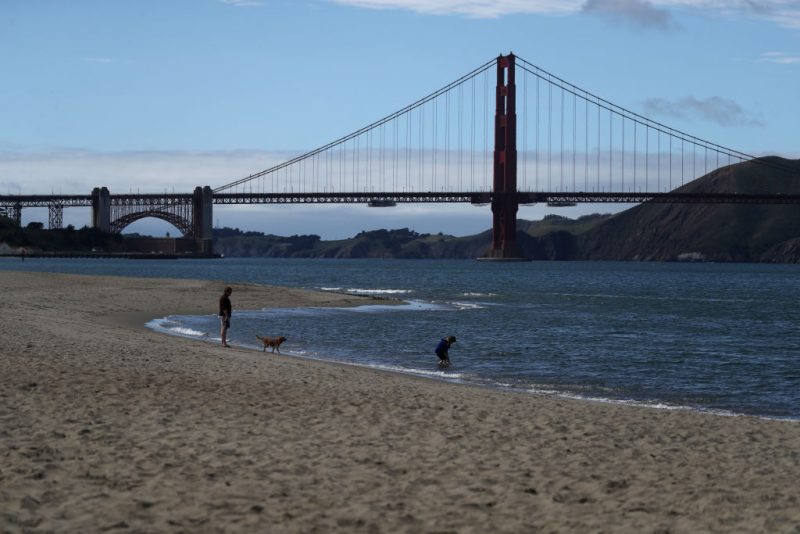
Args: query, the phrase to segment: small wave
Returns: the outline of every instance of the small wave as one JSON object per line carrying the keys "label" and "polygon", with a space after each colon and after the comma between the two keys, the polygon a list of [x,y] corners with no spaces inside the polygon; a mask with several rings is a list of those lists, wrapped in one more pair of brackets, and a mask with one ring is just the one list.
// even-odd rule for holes
{"label": "small wave", "polygon": [[452,302],[450,304],[460,310],[466,310],[483,309],[487,307],[479,303],[469,302]]}
{"label": "small wave", "polygon": [[409,368],[398,366],[380,364],[360,363],[354,365],[367,367],[371,368],[399,373],[450,379],[462,379],[466,376],[462,373],[455,372],[444,370],[430,370],[415,368]]}
{"label": "small wave", "polygon": [[349,288],[345,291],[348,293],[357,294],[372,294],[376,295],[387,294],[408,294],[413,292],[413,290],[401,289],[377,289],[355,288]]}
{"label": "small wave", "polygon": [[498,295],[495,293],[491,293],[469,292],[464,292],[461,296],[468,297],[479,297],[483,298],[488,297],[494,297]]}
{"label": "small wave", "polygon": [[354,288],[332,287],[320,287],[320,291],[337,292],[343,292],[352,294],[365,295],[401,294],[408,294],[413,292],[413,290],[403,289],[386,289],[378,288],[374,289],[366,288]]}
{"label": "small wave", "polygon": [[433,311],[452,310],[454,306],[417,300],[411,300],[404,300],[395,304],[367,304],[349,307],[311,307],[289,308],[266,308],[252,312],[237,312],[237,317],[247,317],[253,319],[263,319],[278,316],[320,316],[336,314],[367,313],[365,314],[412,311]]}
{"label": "small wave", "polygon": [[190,337],[203,337],[208,336],[208,333],[181,326],[180,323],[168,318],[153,319],[144,325],[147,327],[157,331],[178,335]]}
{"label": "small wave", "polygon": [[483,303],[471,302],[436,302],[410,299],[404,301],[399,305],[367,305],[345,308],[314,308],[322,313],[329,312],[333,310],[337,312],[354,313],[379,313],[409,311],[444,311],[463,310],[482,309],[486,307]]}
{"label": "small wave", "polygon": [[543,395],[554,396],[569,399],[607,404],[649,408],[654,409],[670,411],[687,411],[707,413],[719,416],[732,417],[736,417],[744,415],[727,410],[706,408],[698,406],[683,405],[671,404],[659,401],[653,400],[616,399],[612,398],[578,394],[554,389],[537,387],[533,387],[525,390],[529,393]]}
{"label": "small wave", "polygon": [[[446,370],[434,370],[404,367],[395,365],[372,363],[368,361],[358,362],[340,358],[332,357],[328,354],[322,355],[315,351],[311,351],[306,349],[299,348],[293,350],[281,352],[282,355],[302,358],[311,360],[327,362],[356,367],[368,368],[404,374],[454,380],[461,380],[468,376],[463,373]],[[252,348],[248,344],[246,348]]]}
{"label": "small wave", "polygon": [[189,328],[181,327],[172,327],[174,328],[169,328],[169,330],[178,334],[183,335],[195,337],[201,337],[209,335],[207,332],[202,332],[194,330]]}
{"label": "small wave", "polygon": [[[389,312],[414,311],[441,311],[451,309],[446,305],[417,300],[409,300],[397,305],[368,305],[346,308],[335,308],[338,312],[353,313],[380,313]],[[318,310],[325,311],[327,310],[319,307]]]}

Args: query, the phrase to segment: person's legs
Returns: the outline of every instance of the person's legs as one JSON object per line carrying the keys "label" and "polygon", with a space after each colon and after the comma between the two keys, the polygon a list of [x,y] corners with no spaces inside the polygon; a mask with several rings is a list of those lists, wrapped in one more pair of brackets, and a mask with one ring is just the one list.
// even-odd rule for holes
{"label": "person's legs", "polygon": [[220,334],[221,338],[221,343],[223,347],[228,347],[227,340],[227,331],[229,327],[229,322],[223,317],[221,317],[221,330]]}

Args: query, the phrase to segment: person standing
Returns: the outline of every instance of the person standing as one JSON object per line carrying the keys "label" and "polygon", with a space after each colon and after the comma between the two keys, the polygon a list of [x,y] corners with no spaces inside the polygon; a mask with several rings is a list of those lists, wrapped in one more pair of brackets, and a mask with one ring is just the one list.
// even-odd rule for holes
{"label": "person standing", "polygon": [[232,305],[230,300],[230,296],[232,293],[232,288],[227,286],[219,300],[219,313],[221,324],[221,343],[223,347],[229,347],[227,340],[227,332],[230,326],[230,320],[232,313]]}
{"label": "person standing", "polygon": [[449,349],[456,341],[456,337],[451,335],[441,339],[435,349],[435,352],[439,359],[439,367],[449,367],[451,363],[449,357]]}

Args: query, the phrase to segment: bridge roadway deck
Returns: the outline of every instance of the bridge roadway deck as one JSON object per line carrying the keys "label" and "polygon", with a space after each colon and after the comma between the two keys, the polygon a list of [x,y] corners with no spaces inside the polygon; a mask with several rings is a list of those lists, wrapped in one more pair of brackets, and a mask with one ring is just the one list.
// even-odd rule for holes
{"label": "bridge roadway deck", "polygon": [[[648,192],[526,192],[508,193],[474,192],[352,192],[348,193],[214,193],[212,203],[220,205],[253,204],[297,204],[334,203],[388,205],[392,203],[469,203],[477,205],[488,204],[494,199],[512,196],[520,204],[553,203],[558,204],[587,203],[645,203],[750,204],[800,204],[800,194],[687,193],[675,192],[656,193]],[[67,207],[92,206],[92,195],[0,195],[0,207],[48,207],[54,205]],[[139,205],[143,206],[172,205],[192,202],[193,194],[173,194],[154,193],[150,194],[129,194],[111,195],[112,204],[134,206]]]}
{"label": "bridge roadway deck", "polygon": [[379,203],[384,202],[407,203],[470,203],[478,205],[488,204],[493,200],[511,196],[520,204],[553,203],[641,203],[645,202],[662,203],[713,203],[756,204],[800,204],[799,194],[682,193],[676,192],[659,193],[589,192],[528,192],[506,193],[478,192],[434,192],[412,193],[384,192],[359,192],[357,193],[215,193],[213,199],[214,204],[265,204],[341,203]]}
{"label": "bridge roadway deck", "polygon": [[64,207],[92,206],[92,199],[91,195],[0,195],[0,206],[7,207],[19,207],[23,208],[34,207],[48,207],[54,204],[60,205]]}

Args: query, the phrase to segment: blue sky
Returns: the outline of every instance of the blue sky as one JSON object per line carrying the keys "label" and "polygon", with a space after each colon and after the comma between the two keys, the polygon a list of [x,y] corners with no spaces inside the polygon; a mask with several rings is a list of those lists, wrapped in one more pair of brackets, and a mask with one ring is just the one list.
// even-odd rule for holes
{"label": "blue sky", "polygon": [[[800,116],[800,1],[724,0],[290,0],[72,1],[3,0],[0,5],[0,191],[7,193],[83,193],[104,184],[114,192],[190,190],[196,185],[222,185],[347,134],[418,99],[502,53],[513,52],[540,67],[617,104],[706,139],[749,153],[800,157],[797,132]],[[344,206],[273,208],[258,206],[214,210],[219,224],[282,234],[315,233],[331,239],[378,227],[410,227],[419,231],[469,234],[490,227],[489,210],[465,206],[403,206],[388,211]],[[141,221],[129,229],[159,234],[174,229],[159,221]],[[80,226],[88,220],[88,214],[67,209],[64,220]],[[524,218],[540,218],[545,209],[535,206],[519,213]],[[590,206],[583,211],[612,211],[615,206]],[[41,219],[47,216],[27,209],[25,219]]]}

